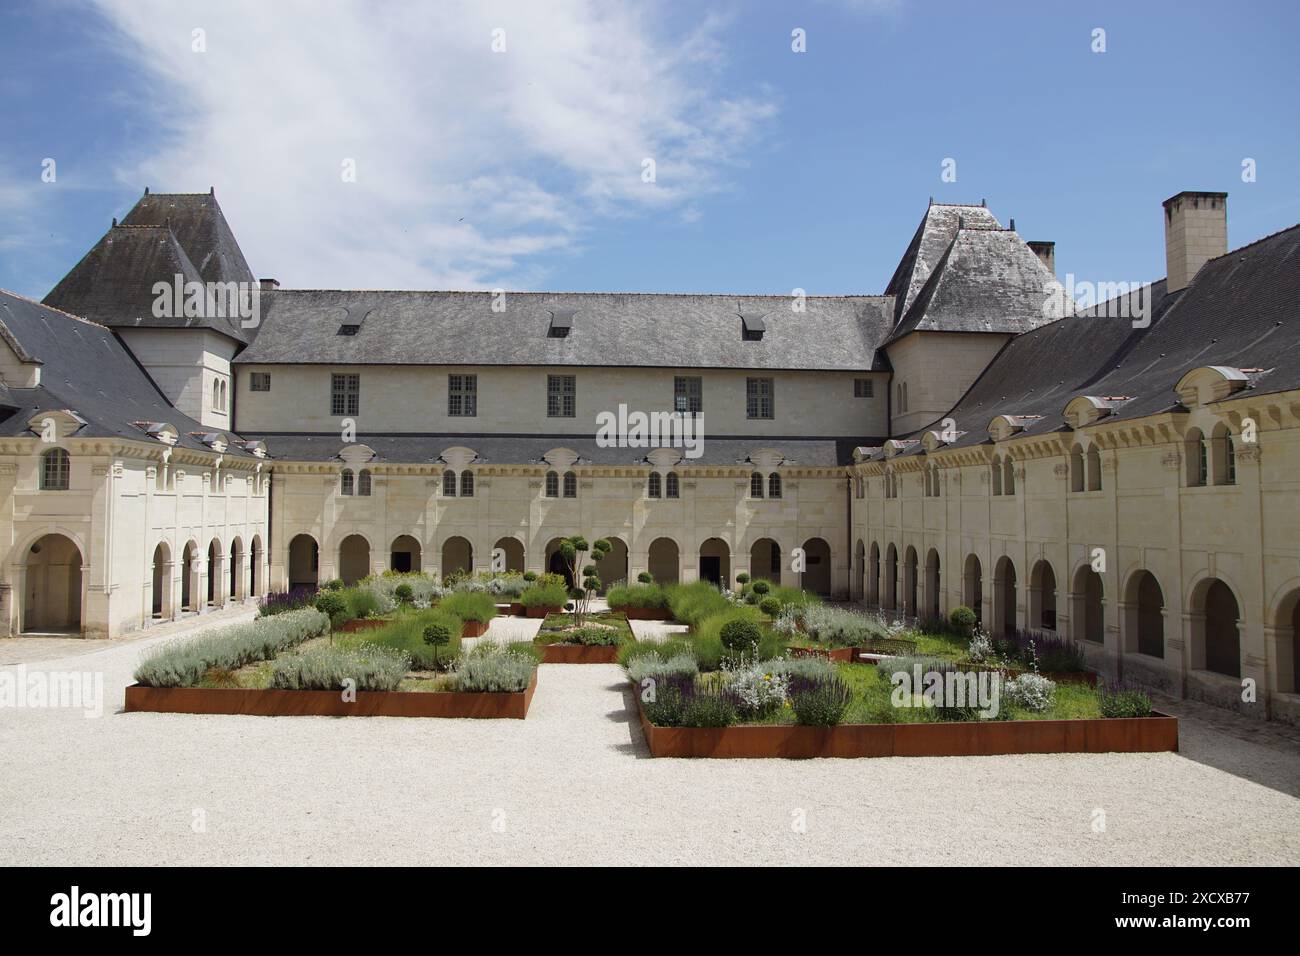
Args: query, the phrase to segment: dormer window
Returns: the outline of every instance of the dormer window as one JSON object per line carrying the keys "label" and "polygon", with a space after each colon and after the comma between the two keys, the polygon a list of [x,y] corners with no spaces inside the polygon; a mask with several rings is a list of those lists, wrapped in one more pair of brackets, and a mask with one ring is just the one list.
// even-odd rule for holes
{"label": "dormer window", "polygon": [[548,331],[548,337],[555,338],[564,338],[568,336],[572,328],[573,320],[576,310],[568,309],[556,309],[551,311],[551,321]]}
{"label": "dormer window", "polygon": [[338,329],[337,334],[341,336],[355,336],[359,333],[360,326],[359,324],[351,323],[343,323]]}
{"label": "dormer window", "polygon": [[766,327],[762,314],[742,314],[742,340],[747,341],[758,341],[762,340]]}

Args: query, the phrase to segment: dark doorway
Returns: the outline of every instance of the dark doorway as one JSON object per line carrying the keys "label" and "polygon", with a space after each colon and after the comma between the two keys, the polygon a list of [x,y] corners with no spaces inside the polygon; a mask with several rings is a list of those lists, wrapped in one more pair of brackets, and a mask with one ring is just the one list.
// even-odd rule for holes
{"label": "dark doorway", "polygon": [[722,583],[721,562],[721,558],[717,556],[701,556],[700,561],[700,578],[720,587]]}

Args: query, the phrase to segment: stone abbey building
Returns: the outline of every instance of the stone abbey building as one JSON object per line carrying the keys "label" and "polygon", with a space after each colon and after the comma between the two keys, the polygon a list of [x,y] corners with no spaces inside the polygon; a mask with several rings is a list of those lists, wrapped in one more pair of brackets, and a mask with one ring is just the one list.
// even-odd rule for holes
{"label": "stone abbey building", "polygon": [[[1182,192],[1163,203],[1168,277],[1090,308],[1073,309],[1056,281],[1051,243],[1027,243],[983,206],[931,204],[881,296],[785,296],[294,290],[254,277],[213,194],[146,194],[39,303],[0,292],[0,603],[7,632],[119,633],[297,585],[383,570],[548,569],[558,538],[577,532],[615,543],[600,576],[608,582],[649,570],[660,580],[732,580],[741,570],[912,616],[938,616],[967,603],[990,630],[1041,629],[1079,641],[1103,673],[1281,720],[1300,721],[1300,427],[1300,226],[1228,251],[1225,193]],[[676,412],[706,425],[698,448],[600,440],[596,422],[619,412]],[[189,286],[256,291],[250,313],[159,302]]]}

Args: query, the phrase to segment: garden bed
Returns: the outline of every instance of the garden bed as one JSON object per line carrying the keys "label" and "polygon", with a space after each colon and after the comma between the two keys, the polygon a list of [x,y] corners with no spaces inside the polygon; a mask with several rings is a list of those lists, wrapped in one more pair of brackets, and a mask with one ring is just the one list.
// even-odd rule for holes
{"label": "garden bed", "polygon": [[551,614],[558,613],[563,609],[559,606],[532,606],[524,609],[526,618],[545,618]]}
{"label": "garden bed", "polygon": [[329,716],[334,717],[367,716],[506,719],[525,719],[536,687],[536,672],[525,691],[514,693],[473,693],[450,691],[357,691],[355,701],[345,701],[340,691],[179,687],[154,687],[132,684],[125,689],[125,712],[144,712],[265,716]]}
{"label": "garden bed", "polygon": [[628,620],[671,621],[675,619],[670,609],[662,608],[619,607],[621,608],[610,608],[625,615]]}
{"label": "garden bed", "polygon": [[381,628],[392,622],[390,620],[381,618],[360,618],[347,621],[338,630],[344,633],[353,633]]}
{"label": "garden bed", "polygon": [[610,664],[617,663],[619,650],[619,646],[601,645],[589,645],[564,643],[543,644],[542,664]]}
{"label": "garden bed", "polygon": [[880,724],[844,724],[828,727],[789,725],[741,725],[717,728],[687,727],[661,727],[651,724],[637,703],[641,724],[652,757],[770,758],[850,758],[904,756],[983,756],[1004,754],[1177,752],[1178,748],[1178,719],[1154,712],[1150,717],[1054,720],[980,721]]}
{"label": "garden bed", "polygon": [[487,633],[489,626],[489,622],[467,620],[463,622],[461,636],[465,638],[480,637]]}

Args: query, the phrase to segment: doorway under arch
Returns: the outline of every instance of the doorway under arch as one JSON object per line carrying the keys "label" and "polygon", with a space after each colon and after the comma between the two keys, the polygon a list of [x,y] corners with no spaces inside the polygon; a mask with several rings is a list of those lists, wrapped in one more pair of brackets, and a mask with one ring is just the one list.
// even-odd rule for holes
{"label": "doorway under arch", "polygon": [[982,565],[977,555],[970,553],[965,562],[963,578],[963,597],[965,605],[974,612],[977,622],[983,624],[983,604]]}
{"label": "doorway under arch", "polygon": [[319,547],[313,536],[304,533],[296,536],[290,541],[288,567],[290,588],[307,587],[316,587],[319,583]]}
{"label": "doorway under arch", "polygon": [[678,545],[672,538],[661,537],[652,541],[648,550],[648,570],[656,582],[661,584],[676,583],[680,580],[680,554]]}
{"label": "doorway under arch", "polygon": [[501,571],[523,573],[525,569],[525,550],[523,544],[516,538],[512,536],[500,538],[494,545],[494,556],[499,552],[504,560],[504,566]]}
{"label": "doorway under arch", "polygon": [[1124,648],[1127,653],[1138,653],[1159,658],[1164,657],[1164,603],[1163,592],[1156,577],[1150,571],[1143,569],[1134,573],[1129,581],[1125,601]]}
{"label": "doorway under arch", "polygon": [[802,580],[802,589],[825,597],[831,595],[832,583],[831,550],[829,544],[823,539],[818,537],[807,540],[803,546],[806,562]]}
{"label": "doorway under arch", "polygon": [[626,582],[628,575],[628,551],[626,543],[620,537],[612,536],[605,539],[610,543],[610,550],[601,558],[593,562],[597,570],[597,575],[602,584],[602,593],[615,583],[621,581]]}
{"label": "doorway under arch", "polygon": [[159,620],[170,617],[172,604],[172,565],[170,547],[166,542],[160,542],[156,547],[153,555],[152,568],[151,603],[151,619]]}
{"label": "doorway under arch", "polygon": [[995,564],[993,588],[994,605],[993,612],[993,633],[998,635],[1015,633],[1016,629],[1017,579],[1014,563],[1008,555],[1002,555]]}
{"label": "doorway under arch", "polygon": [[404,534],[394,538],[390,548],[390,569],[399,573],[419,573],[422,569],[422,551],[420,543],[414,536]]}
{"label": "doorway under arch", "polygon": [[1057,628],[1057,586],[1055,574],[1050,563],[1045,559],[1040,559],[1032,566],[1029,589],[1029,608],[1027,621],[1030,628],[1035,628],[1054,632]]}
{"label": "doorway under arch", "polygon": [[362,535],[352,534],[343,539],[339,547],[339,576],[346,586],[351,586],[369,575],[371,559],[369,542]]}
{"label": "doorway under arch", "polygon": [[765,579],[779,585],[781,581],[781,549],[779,544],[773,539],[765,537],[755,541],[750,550],[750,576],[755,579]]}
{"label": "doorway under arch", "polygon": [[23,632],[81,633],[82,628],[82,556],[76,542],[60,533],[48,533],[32,544],[26,557],[25,594]]}
{"label": "doorway under arch", "polygon": [[713,537],[706,540],[701,544],[699,554],[699,578],[710,582],[721,588],[731,586],[730,569],[730,550],[726,542],[719,538]]}
{"label": "doorway under arch", "polygon": [[452,536],[443,543],[441,554],[441,571],[444,581],[449,575],[471,573],[473,566],[473,549],[471,543],[465,538],[461,536]]}

